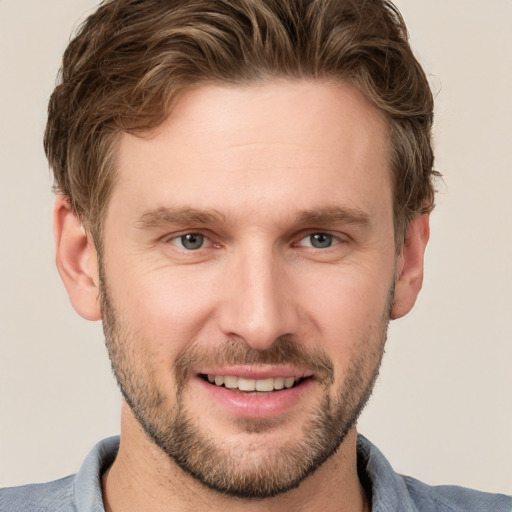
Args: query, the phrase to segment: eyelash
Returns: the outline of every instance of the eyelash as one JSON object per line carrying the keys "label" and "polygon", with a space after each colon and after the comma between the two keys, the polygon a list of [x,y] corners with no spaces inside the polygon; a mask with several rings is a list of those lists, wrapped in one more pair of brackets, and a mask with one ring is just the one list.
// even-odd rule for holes
{"label": "eyelash", "polygon": [[[208,236],[202,233],[198,232],[185,232],[187,233],[178,234],[166,239],[166,243],[170,243],[170,244],[178,246],[182,250],[189,252],[194,252],[204,248],[204,242],[209,241],[211,246],[215,246],[219,244],[214,244]],[[183,246],[183,239],[186,237],[193,237],[191,236],[202,237],[203,241],[200,247],[193,249],[188,248]],[[182,243],[180,245],[179,243],[181,239]]]}
{"label": "eyelash", "polygon": [[[332,234],[328,232],[318,231],[308,233],[302,237],[296,245],[301,246],[300,243],[304,240],[309,239],[311,243],[302,247],[310,247],[314,249],[321,250],[325,250],[344,242],[340,236]],[[314,247],[312,240],[313,237],[318,237],[316,241],[322,244],[320,237],[325,237],[331,240],[328,246],[322,247]]]}
{"label": "eyelash", "polygon": [[[301,238],[293,244],[293,246],[300,247],[310,247],[310,248],[323,251],[332,247],[346,242],[339,235],[335,235],[328,232],[320,231],[312,231],[301,235]],[[205,248],[205,242],[209,241],[208,247],[220,247],[220,244],[213,243],[210,237],[200,232],[192,231],[172,236],[172,237],[166,239],[166,243],[169,243],[178,247],[185,252],[194,252]],[[315,247],[312,243],[305,245],[301,245],[301,242],[309,238],[310,243],[313,236],[320,237],[325,237],[331,241],[326,247]],[[184,237],[202,237],[202,242],[200,246],[196,248],[189,248],[184,246]],[[321,245],[323,241],[317,239],[317,240]]]}

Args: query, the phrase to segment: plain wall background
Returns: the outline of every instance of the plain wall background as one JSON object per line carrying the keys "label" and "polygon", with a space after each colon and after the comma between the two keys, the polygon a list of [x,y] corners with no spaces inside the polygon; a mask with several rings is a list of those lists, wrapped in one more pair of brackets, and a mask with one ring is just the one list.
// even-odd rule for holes
{"label": "plain wall background", "polygon": [[[512,80],[512,0],[402,0],[397,2],[408,24],[413,48],[426,70],[437,93],[435,139],[437,151],[436,167],[445,175],[432,221],[432,235],[426,258],[425,286],[414,311],[407,317],[392,324],[386,357],[376,391],[360,422],[360,431],[376,443],[399,472],[410,474],[429,483],[452,483],[512,494]],[[0,338],[0,486],[54,479],[75,472],[89,449],[100,439],[118,432],[120,398],[107,361],[100,325],[85,322],[72,309],[54,266],[51,214],[52,205],[51,180],[42,147],[46,105],[70,33],[97,2],[90,0],[0,0]]]}

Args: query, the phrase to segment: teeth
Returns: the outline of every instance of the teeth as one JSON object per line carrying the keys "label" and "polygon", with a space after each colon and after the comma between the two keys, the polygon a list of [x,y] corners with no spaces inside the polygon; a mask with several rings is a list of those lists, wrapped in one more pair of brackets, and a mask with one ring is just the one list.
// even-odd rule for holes
{"label": "teeth", "polygon": [[287,377],[284,381],[284,386],[287,388],[291,388],[293,386],[295,379],[292,377],[288,378]]}
{"label": "teeth", "polygon": [[238,380],[236,377],[230,376],[225,376],[224,379],[224,384],[226,388],[228,388],[232,389],[237,388],[238,384]]}
{"label": "teeth", "polygon": [[255,391],[256,387],[256,380],[252,379],[238,378],[238,384],[237,386],[239,390],[244,391]]}
{"label": "teeth", "polygon": [[274,381],[274,389],[279,390],[283,389],[285,380],[284,378],[275,378]]}
{"label": "teeth", "polygon": [[274,380],[273,378],[269,378],[267,379],[257,380],[255,384],[256,384],[256,390],[259,391],[264,391],[268,392],[274,390]]}
{"label": "teeth", "polygon": [[284,378],[282,377],[261,379],[249,379],[233,376],[224,376],[208,375],[207,377],[209,382],[219,386],[223,385],[227,388],[232,389],[239,389],[240,391],[251,392],[255,391],[264,392],[270,392],[274,390],[281,390],[284,388],[290,389],[295,383],[295,378],[293,377]]}

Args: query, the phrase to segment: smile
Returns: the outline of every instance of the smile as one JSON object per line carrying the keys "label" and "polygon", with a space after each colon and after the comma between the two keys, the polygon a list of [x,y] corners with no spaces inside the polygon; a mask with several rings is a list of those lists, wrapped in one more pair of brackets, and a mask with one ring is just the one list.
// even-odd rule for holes
{"label": "smile", "polygon": [[202,378],[210,383],[220,387],[224,387],[231,390],[245,392],[271,392],[285,389],[289,389],[299,384],[304,378],[286,377],[272,377],[260,379],[253,379],[241,377],[224,375],[215,375],[209,374],[207,375],[201,375]]}
{"label": "smile", "polygon": [[274,418],[290,412],[299,405],[302,400],[310,400],[315,392],[317,379],[311,371],[280,367],[254,367],[242,365],[228,368],[205,368],[200,370],[193,381],[205,392],[208,399],[208,407],[213,404],[224,412],[218,417],[222,417],[226,412],[236,418]]}

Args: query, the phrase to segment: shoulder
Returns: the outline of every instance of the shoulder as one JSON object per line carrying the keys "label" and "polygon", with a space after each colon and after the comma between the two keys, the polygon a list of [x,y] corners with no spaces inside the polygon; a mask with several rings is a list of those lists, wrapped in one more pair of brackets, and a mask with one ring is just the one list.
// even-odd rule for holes
{"label": "shoulder", "polygon": [[407,476],[403,478],[407,488],[413,500],[417,505],[420,512],[433,510],[441,512],[512,512],[512,497],[502,494],[489,493],[452,485],[430,486],[413,478]]}
{"label": "shoulder", "polygon": [[119,444],[119,437],[115,436],[101,441],[89,452],[76,475],[72,475],[52,482],[0,489],[0,512],[104,512],[101,487],[101,475],[111,464],[116,456]]}
{"label": "shoulder", "polygon": [[398,512],[512,512],[512,497],[501,494],[493,494],[456,486],[445,485],[441,486],[430,486],[416,479],[396,473],[381,451],[363,436],[359,435],[357,445],[359,476],[368,493],[372,495],[373,511],[381,512],[392,510]]}
{"label": "shoulder", "polygon": [[5,488],[0,490],[0,512],[75,512],[75,507],[73,501],[73,489],[74,475],[47,483],[26,485],[15,487]]}

